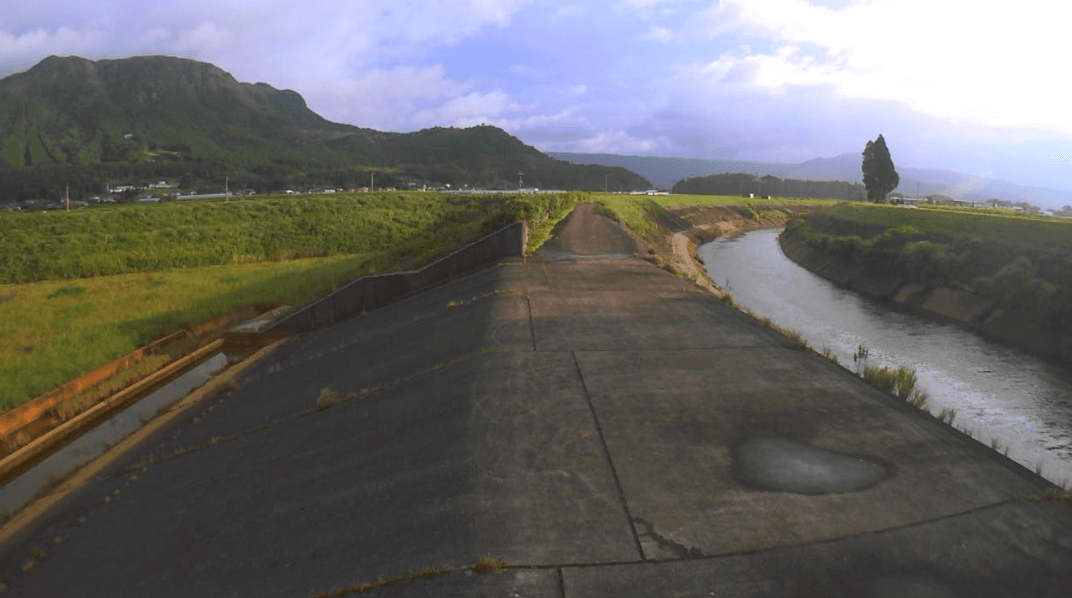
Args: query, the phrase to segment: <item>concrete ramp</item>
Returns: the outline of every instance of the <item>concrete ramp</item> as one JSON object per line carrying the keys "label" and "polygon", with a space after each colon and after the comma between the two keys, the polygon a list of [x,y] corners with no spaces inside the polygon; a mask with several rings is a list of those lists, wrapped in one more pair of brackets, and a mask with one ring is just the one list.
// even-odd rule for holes
{"label": "concrete ramp", "polygon": [[559,246],[552,255],[502,261],[494,267],[298,338],[259,363],[230,393],[213,396],[137,448],[115,457],[104,472],[2,544],[0,579],[14,596],[323,596],[361,594],[388,596],[1066,596],[1072,580],[1072,509],[1056,502],[1022,497],[1041,496],[1053,487],[1036,475],[891,397],[698,290],[693,284],[636,259],[572,258]]}

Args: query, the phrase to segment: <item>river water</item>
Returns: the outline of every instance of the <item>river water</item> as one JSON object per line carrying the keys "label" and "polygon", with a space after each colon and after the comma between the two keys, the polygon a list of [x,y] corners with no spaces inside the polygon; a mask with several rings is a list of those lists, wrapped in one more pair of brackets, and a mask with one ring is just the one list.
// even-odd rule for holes
{"label": "river water", "polygon": [[868,350],[867,366],[913,367],[917,375],[917,388],[927,393],[926,410],[934,414],[955,411],[953,425],[1062,487],[1072,485],[1072,371],[1038,359],[1020,350],[991,342],[949,323],[897,311],[884,304],[840,288],[792,262],[781,251],[777,238],[779,230],[764,229],[705,244],[698,249],[713,280],[731,292],[736,303],[783,327],[798,331],[815,350],[827,349],[847,368],[856,372],[853,356],[861,345]]}

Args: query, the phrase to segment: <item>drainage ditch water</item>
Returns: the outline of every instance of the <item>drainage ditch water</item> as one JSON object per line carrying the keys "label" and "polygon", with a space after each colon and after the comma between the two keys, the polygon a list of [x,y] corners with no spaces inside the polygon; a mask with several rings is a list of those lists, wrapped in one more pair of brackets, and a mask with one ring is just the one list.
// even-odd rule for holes
{"label": "drainage ditch water", "polygon": [[13,513],[34,500],[37,495],[78,468],[99,456],[137,430],[164,409],[175,403],[206,382],[232,362],[233,358],[223,351],[214,355],[111,417],[50,455],[21,475],[0,488],[0,512]]}
{"label": "drainage ditch water", "polygon": [[815,350],[829,350],[843,366],[855,370],[853,356],[861,345],[868,349],[867,366],[911,366],[917,373],[917,386],[929,396],[924,408],[934,414],[956,412],[951,424],[1061,486],[1072,485],[1072,372],[1011,347],[995,343],[948,323],[897,311],[888,306],[840,288],[802,268],[783,255],[777,240],[778,230],[752,231],[732,239],[719,239],[698,248],[710,276],[733,294],[734,301],[762,317],[767,317],[780,326],[799,332]]}

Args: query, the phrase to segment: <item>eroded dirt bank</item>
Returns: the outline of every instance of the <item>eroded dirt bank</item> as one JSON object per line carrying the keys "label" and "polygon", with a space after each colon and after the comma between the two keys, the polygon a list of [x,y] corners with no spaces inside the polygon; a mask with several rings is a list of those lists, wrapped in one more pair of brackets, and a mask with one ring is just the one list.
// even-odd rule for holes
{"label": "eroded dirt bank", "polygon": [[[947,271],[937,271],[934,261],[906,259],[903,251],[862,251],[837,245],[817,246],[793,231],[780,235],[780,244],[787,257],[808,270],[839,285],[872,298],[890,302],[902,310],[953,322],[990,339],[1018,346],[1042,358],[1072,364],[1072,330],[1059,294],[1072,283],[1072,260],[1065,255],[1013,248],[994,243],[972,246],[964,244],[949,254]],[[817,231],[837,235],[855,234],[865,239],[875,236],[879,231],[844,221],[826,222],[821,218],[812,221]],[[1023,269],[1025,279],[1013,280],[1011,274]],[[1043,292],[1048,285],[1050,297]],[[934,237],[935,244],[944,241]]]}
{"label": "eroded dirt bank", "polygon": [[669,208],[651,217],[657,229],[642,235],[634,235],[643,257],[671,271],[692,279],[717,296],[722,297],[727,293],[709,277],[697,249],[701,245],[720,237],[737,235],[750,230],[781,227],[796,214],[820,209],[813,206],[787,205],[756,209],[734,206],[696,206]]}

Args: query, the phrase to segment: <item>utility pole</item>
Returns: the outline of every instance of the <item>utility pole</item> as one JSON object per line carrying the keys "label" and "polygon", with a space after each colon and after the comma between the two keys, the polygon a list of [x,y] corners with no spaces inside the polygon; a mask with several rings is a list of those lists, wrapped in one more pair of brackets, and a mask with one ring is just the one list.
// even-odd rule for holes
{"label": "utility pole", "polygon": [[374,190],[374,182],[375,172],[371,170],[370,176],[371,174],[370,189],[370,193],[375,191]]}
{"label": "utility pole", "polygon": [[229,176],[228,176],[226,177],[225,178],[225,202],[229,202]]}
{"label": "utility pole", "polygon": [[67,184],[66,189],[65,198],[66,196],[66,209],[69,213],[70,208],[69,189],[69,184]]}
{"label": "utility pole", "polygon": [[519,171],[518,173],[519,181],[518,186],[519,184],[519,192],[522,188],[522,179],[523,173]]}
{"label": "utility pole", "polygon": [[608,176],[609,175],[605,174],[605,193],[609,192],[608,191]]}

